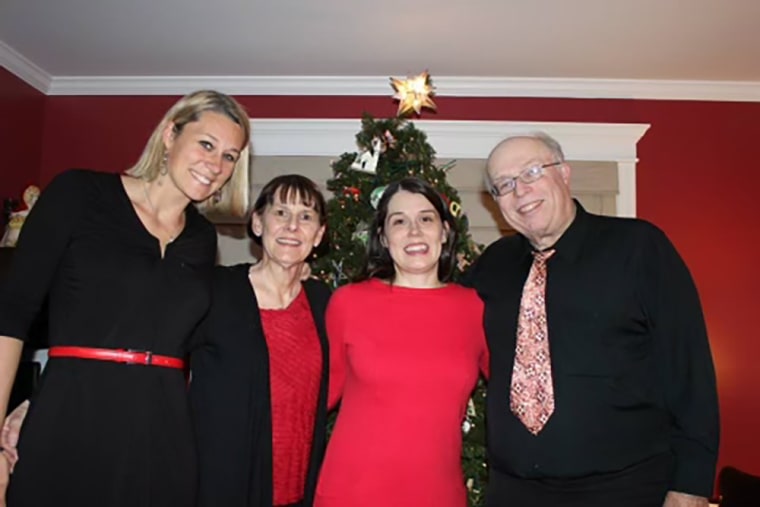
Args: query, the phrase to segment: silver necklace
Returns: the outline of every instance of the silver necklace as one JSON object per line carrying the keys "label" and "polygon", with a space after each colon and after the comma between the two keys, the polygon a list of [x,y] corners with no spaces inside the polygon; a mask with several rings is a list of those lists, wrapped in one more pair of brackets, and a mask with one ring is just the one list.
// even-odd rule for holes
{"label": "silver necklace", "polygon": [[146,180],[143,185],[143,190],[146,201],[149,207],[153,214],[156,221],[161,228],[165,232],[169,232],[168,243],[173,242],[176,238],[175,234],[173,234],[169,231],[166,228],[160,221],[158,217],[158,213],[150,197],[148,190],[148,184]]}

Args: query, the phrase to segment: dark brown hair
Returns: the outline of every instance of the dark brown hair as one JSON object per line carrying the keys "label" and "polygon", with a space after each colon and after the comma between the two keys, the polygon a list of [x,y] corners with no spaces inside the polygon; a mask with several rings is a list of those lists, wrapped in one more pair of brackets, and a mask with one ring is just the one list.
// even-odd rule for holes
{"label": "dark brown hair", "polygon": [[418,178],[406,178],[390,184],[384,192],[377,206],[377,211],[369,232],[367,260],[359,279],[378,278],[386,280],[392,280],[396,274],[393,260],[390,255],[388,248],[383,245],[381,239],[384,234],[385,223],[388,213],[389,202],[394,195],[402,190],[423,196],[430,202],[444,224],[448,224],[448,231],[446,241],[442,248],[438,266],[438,279],[442,282],[448,282],[453,272],[458,235],[456,222],[440,194],[427,182]]}

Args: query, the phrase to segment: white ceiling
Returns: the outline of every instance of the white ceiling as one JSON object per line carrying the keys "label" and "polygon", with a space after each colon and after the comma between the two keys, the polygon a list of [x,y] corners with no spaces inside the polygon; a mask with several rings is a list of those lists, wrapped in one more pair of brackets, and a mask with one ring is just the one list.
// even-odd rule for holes
{"label": "white ceiling", "polygon": [[722,91],[715,99],[760,100],[760,0],[419,0],[413,1],[311,0],[0,0],[0,63],[46,93],[160,93],[176,87],[221,83],[232,93],[264,91],[313,94],[390,93],[387,76],[403,77],[429,68],[440,95],[541,95],[541,88],[552,88],[554,96],[572,96],[582,89],[596,89],[596,96],[628,96],[656,86],[662,94],[686,98]]}

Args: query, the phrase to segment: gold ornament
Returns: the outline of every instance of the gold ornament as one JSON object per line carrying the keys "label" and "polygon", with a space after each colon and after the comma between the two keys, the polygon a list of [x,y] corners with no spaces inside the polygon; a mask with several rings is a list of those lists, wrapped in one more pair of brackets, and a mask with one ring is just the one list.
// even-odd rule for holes
{"label": "gold ornament", "polygon": [[435,90],[432,84],[432,80],[428,72],[424,72],[414,77],[403,80],[391,77],[391,84],[395,92],[393,98],[399,100],[398,116],[402,116],[413,110],[419,115],[423,106],[435,110],[436,106],[431,97]]}

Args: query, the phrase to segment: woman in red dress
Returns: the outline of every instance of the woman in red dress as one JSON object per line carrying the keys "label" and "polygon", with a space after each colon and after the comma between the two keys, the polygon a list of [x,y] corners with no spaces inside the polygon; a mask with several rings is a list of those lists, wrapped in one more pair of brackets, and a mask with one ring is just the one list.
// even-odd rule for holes
{"label": "woman in red dress", "polygon": [[330,375],[329,404],[342,403],[328,447],[317,488],[315,507],[466,507],[466,494],[461,465],[461,427],[469,397],[480,372],[487,369],[488,354],[482,325],[483,305],[475,291],[449,282],[453,267],[457,237],[455,222],[440,196],[428,183],[410,178],[391,184],[381,198],[370,235],[366,280],[337,289],[329,304],[326,319],[330,348]]}

